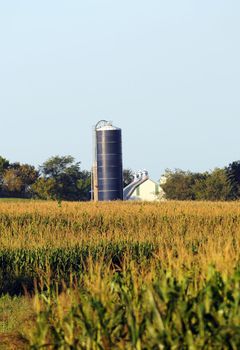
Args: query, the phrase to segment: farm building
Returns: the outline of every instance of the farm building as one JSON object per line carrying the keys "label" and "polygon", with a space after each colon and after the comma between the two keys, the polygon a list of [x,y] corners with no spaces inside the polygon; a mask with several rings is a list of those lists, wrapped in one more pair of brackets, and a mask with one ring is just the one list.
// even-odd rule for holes
{"label": "farm building", "polygon": [[160,185],[156,182],[150,179],[147,172],[143,171],[144,172],[138,172],[135,176],[135,178],[133,182],[128,186],[124,189],[124,199],[129,200],[136,200],[149,201],[164,200],[164,192]]}

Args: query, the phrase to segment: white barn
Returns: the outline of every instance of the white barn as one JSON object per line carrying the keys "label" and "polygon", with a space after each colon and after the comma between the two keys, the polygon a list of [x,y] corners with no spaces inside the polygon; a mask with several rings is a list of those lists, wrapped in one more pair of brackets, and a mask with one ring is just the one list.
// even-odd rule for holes
{"label": "white barn", "polygon": [[147,170],[142,170],[144,171],[139,171],[135,173],[134,174],[134,178],[132,182],[123,189],[123,196],[124,200],[130,200],[153,201],[161,201],[165,200],[165,194],[161,186],[161,184],[165,183],[166,182],[166,178],[165,177],[161,177],[160,184],[150,179]]}
{"label": "white barn", "polygon": [[148,178],[137,186],[129,197],[129,200],[134,200],[151,201],[155,201],[164,200],[164,192],[160,185],[156,182]]}

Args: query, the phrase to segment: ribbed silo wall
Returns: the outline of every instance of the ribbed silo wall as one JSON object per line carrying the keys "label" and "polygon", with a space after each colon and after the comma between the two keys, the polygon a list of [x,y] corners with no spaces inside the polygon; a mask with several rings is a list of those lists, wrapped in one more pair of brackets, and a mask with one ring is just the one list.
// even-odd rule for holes
{"label": "ribbed silo wall", "polygon": [[98,200],[100,201],[123,200],[123,180],[122,157],[122,142],[121,129],[117,129],[111,130],[103,130],[99,129],[96,133],[97,143],[97,164],[98,186]]}

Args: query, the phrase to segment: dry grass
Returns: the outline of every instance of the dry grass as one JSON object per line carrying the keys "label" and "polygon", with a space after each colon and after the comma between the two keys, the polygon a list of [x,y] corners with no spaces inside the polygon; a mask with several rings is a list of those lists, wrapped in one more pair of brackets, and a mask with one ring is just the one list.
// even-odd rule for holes
{"label": "dry grass", "polygon": [[20,350],[27,349],[27,342],[23,335],[26,329],[33,327],[34,321],[34,312],[32,303],[32,299],[26,296],[22,297],[12,297],[5,295],[0,298],[0,349],[3,350],[9,349],[10,350]]}

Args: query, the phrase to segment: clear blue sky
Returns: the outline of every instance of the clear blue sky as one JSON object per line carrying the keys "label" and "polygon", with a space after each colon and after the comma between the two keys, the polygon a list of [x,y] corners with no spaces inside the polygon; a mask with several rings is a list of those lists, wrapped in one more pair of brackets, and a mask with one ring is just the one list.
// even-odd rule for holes
{"label": "clear blue sky", "polygon": [[92,154],[92,126],[100,119],[109,119],[123,129],[124,166],[134,169],[146,168],[156,181],[165,168],[178,168],[203,171],[223,166],[240,157],[240,0],[234,0],[181,0],[127,0],[84,0],[45,0],[39,1],[27,0],[7,0],[0,3],[0,115],[1,121],[0,154],[12,161],[26,162],[38,165],[52,155],[72,155],[81,162],[83,168],[90,169]]}

